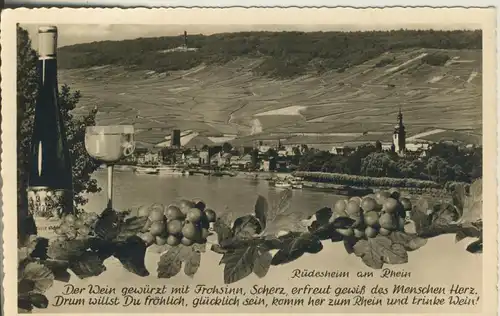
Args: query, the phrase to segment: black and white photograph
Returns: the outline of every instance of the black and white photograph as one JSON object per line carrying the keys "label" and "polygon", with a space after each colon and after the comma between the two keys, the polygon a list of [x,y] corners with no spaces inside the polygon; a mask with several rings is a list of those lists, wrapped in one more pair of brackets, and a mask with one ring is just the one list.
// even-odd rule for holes
{"label": "black and white photograph", "polygon": [[274,9],[276,20],[264,9],[227,9],[228,23],[221,14],[200,9],[184,10],[175,20],[175,9],[161,13],[124,9],[121,17],[111,10],[60,9],[57,16],[42,10],[39,18],[25,10],[22,14],[13,9],[2,24],[2,56],[3,142],[2,179],[14,179],[11,189],[3,189],[5,227],[4,240],[18,249],[5,256],[17,285],[17,293],[10,292],[12,311],[19,314],[190,313],[447,313],[488,314],[496,310],[497,233],[495,168],[496,142],[494,15],[487,9],[391,9],[336,9],[303,11],[310,19],[304,22],[300,9]]}

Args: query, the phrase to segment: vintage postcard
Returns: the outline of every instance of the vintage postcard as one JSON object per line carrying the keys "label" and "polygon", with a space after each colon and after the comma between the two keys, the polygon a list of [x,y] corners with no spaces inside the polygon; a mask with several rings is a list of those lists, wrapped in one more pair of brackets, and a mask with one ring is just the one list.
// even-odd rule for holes
{"label": "vintage postcard", "polygon": [[222,9],[19,9],[2,11],[1,28],[2,158],[5,315],[31,313],[60,315],[93,314],[275,314],[279,313],[368,314],[440,314],[497,315],[496,85],[495,9],[454,8],[314,9]]}

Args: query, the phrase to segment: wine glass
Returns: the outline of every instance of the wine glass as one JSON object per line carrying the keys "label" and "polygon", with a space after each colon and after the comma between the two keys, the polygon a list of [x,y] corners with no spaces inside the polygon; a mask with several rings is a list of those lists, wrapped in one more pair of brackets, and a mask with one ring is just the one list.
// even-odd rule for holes
{"label": "wine glass", "polygon": [[134,127],[131,125],[112,125],[110,126],[91,126],[86,128],[85,141],[85,147],[89,155],[107,165],[108,173],[108,201],[107,208],[112,210],[113,184],[113,165],[123,158],[132,155],[135,149],[134,132]]}

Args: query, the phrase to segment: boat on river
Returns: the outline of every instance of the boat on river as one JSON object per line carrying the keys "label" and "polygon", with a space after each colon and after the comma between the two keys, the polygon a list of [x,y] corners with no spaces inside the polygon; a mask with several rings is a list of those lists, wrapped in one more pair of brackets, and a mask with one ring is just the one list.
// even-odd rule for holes
{"label": "boat on river", "polygon": [[158,171],[156,167],[152,166],[137,166],[135,169],[135,173],[137,174],[141,174],[154,175],[158,174]]}
{"label": "boat on river", "polygon": [[157,170],[159,175],[180,175],[184,176],[185,175],[189,175],[189,171],[183,168],[178,166],[173,166],[163,165],[156,168]]}
{"label": "boat on river", "polygon": [[275,180],[274,186],[277,188],[290,188],[292,187],[292,183],[288,181],[284,180],[277,180],[276,182]]}
{"label": "boat on river", "polygon": [[291,184],[292,189],[302,189],[303,187],[303,179],[299,177],[294,177],[289,180]]}
{"label": "boat on river", "polygon": [[303,184],[301,183],[292,183],[291,185],[292,189],[301,189],[303,188]]}
{"label": "boat on river", "polygon": [[362,196],[373,193],[373,189],[369,188],[344,185],[326,183],[316,182],[305,181],[303,184],[304,188],[311,189],[318,191],[327,192],[332,193],[337,195],[352,196]]}

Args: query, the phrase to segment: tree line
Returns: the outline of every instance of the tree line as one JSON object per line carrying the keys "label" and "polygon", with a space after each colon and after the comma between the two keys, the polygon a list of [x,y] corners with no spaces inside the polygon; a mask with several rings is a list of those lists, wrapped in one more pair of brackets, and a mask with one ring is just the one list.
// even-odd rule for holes
{"label": "tree line", "polygon": [[326,151],[308,150],[299,159],[298,171],[304,171],[338,173],[354,175],[376,177],[407,178],[432,181],[442,184],[449,182],[465,182],[469,183],[482,176],[482,147],[476,147],[466,148],[457,144],[444,142],[433,144],[424,157],[411,154],[401,157],[390,151],[384,151],[376,145],[368,144],[359,147],[349,155],[336,155]]}
{"label": "tree line", "polygon": [[[59,68],[86,68],[96,66],[112,65],[121,66],[131,69],[165,72],[190,69],[201,64],[224,64],[238,57],[263,58],[263,62],[254,68],[254,72],[263,75],[277,77],[294,77],[311,71],[320,72],[335,70],[341,72],[350,67],[361,64],[386,52],[415,48],[444,49],[482,49],[482,34],[481,30],[471,31],[395,30],[389,31],[342,32],[247,32],[216,34],[208,36],[200,35],[189,35],[189,46],[199,50],[188,52],[164,52],[183,44],[183,36],[160,37],[118,41],[104,41],[66,46],[59,49]],[[449,58],[441,53],[426,58],[425,63],[432,65],[440,65]],[[384,60],[375,66],[380,67],[392,61]]]}

